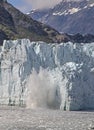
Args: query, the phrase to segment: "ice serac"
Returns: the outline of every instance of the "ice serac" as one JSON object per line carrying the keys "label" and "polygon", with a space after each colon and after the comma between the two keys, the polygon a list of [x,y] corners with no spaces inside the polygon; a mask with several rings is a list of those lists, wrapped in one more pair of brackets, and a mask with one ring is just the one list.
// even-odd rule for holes
{"label": "ice serac", "polygon": [[3,45],[0,49],[0,104],[11,105],[25,105],[28,107],[41,107],[56,108],[66,110],[77,110],[94,109],[94,43],[86,44],[80,44],[68,42],[69,43],[53,44],[49,44],[42,42],[30,42],[30,41],[26,39],[21,39],[23,40],[8,41],[4,41]]}

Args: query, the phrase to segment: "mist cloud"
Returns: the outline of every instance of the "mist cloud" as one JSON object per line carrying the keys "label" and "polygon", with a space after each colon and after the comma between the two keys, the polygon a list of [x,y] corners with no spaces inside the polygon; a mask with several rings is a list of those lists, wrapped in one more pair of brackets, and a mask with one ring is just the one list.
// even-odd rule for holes
{"label": "mist cloud", "polygon": [[[54,7],[54,6],[62,1],[84,1],[82,0],[24,0],[24,2],[25,2],[30,6],[31,5],[33,9],[47,8],[50,7],[48,8]],[[94,0],[87,0],[90,1],[94,1]]]}
{"label": "mist cloud", "polygon": [[30,6],[31,4],[32,9],[37,9],[44,8],[53,7],[57,4],[63,0],[24,0],[24,2]]}
{"label": "mist cloud", "polygon": [[[50,8],[54,7],[54,6],[62,1],[84,1],[82,0],[22,0],[22,2],[18,2],[20,3],[15,6],[20,10],[25,13],[28,12],[33,9],[39,9],[46,8]],[[93,1],[94,3],[94,0],[87,0],[89,1]],[[12,0],[8,0],[10,1]]]}
{"label": "mist cloud", "polygon": [[60,97],[59,86],[57,89],[58,84],[57,86],[57,82],[55,82],[53,77],[50,74],[50,72],[41,68],[40,69],[39,73],[37,73],[34,69],[32,72],[31,76],[30,76],[26,85],[28,89],[27,96],[26,107],[29,108],[35,109],[36,108],[47,108],[60,109]]}

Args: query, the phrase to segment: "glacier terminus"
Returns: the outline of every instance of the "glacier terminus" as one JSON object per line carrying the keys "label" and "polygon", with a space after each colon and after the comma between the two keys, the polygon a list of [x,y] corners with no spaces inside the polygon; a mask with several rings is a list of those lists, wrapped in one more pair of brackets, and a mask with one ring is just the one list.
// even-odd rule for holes
{"label": "glacier terminus", "polygon": [[50,42],[49,44],[39,41],[41,42],[29,42],[31,41],[27,39],[24,39],[20,40],[14,40],[4,41],[3,46],[0,47],[0,104],[3,105],[14,105],[25,106],[28,108],[38,108],[38,107],[58,109],[67,110],[83,110],[94,109],[94,43],[85,43],[87,44],[79,43],[74,43],[70,42],[57,44],[58,43],[51,44]]}

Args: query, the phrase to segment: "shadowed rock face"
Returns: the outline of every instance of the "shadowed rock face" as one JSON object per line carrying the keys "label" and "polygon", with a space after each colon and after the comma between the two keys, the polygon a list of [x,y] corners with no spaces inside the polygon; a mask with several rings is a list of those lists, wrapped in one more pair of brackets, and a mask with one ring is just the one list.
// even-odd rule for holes
{"label": "shadowed rock face", "polygon": [[0,0],[0,2],[7,2],[7,0]]}
{"label": "shadowed rock face", "polygon": [[5,33],[5,31],[4,33],[1,29],[0,32],[0,47],[2,44],[4,39],[7,39],[8,41],[8,37]]}
{"label": "shadowed rock face", "polygon": [[94,43],[88,44],[82,44],[67,42],[69,43],[53,44],[47,44],[43,42],[30,42],[29,40],[23,39],[24,40],[9,41],[5,41],[3,46],[0,49],[0,104],[19,105],[25,105],[29,108],[45,107],[48,108],[56,108],[64,110],[77,110],[94,109]]}

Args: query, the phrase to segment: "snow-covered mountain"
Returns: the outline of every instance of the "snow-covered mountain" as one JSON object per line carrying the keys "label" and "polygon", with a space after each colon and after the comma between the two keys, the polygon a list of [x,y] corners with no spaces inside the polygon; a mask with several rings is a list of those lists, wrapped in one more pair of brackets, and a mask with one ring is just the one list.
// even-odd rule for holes
{"label": "snow-covered mountain", "polygon": [[[75,42],[93,42],[94,40],[94,36],[92,35],[88,35],[84,36],[78,35],[73,36],[65,34],[62,34],[62,36],[59,32],[52,28],[46,25],[36,21],[21,12],[5,0],[1,0],[0,3],[0,45],[4,44],[3,43],[3,40],[15,39],[26,38],[30,39],[32,41],[44,41],[49,43],[50,42],[55,42],[57,43],[70,41]],[[45,10],[42,15],[46,14],[48,10]]]}
{"label": "snow-covered mountain", "polygon": [[56,108],[65,110],[69,110],[94,109],[94,43],[81,44],[69,42],[68,43],[52,44],[47,44],[43,42],[31,42],[26,39],[21,40],[9,41],[4,41],[4,45],[0,47],[0,104],[19,105],[25,105],[29,108],[41,107]]}
{"label": "snow-covered mountain", "polygon": [[60,32],[71,34],[81,33],[82,34],[88,34],[86,33],[94,34],[94,0],[81,0],[75,1],[67,0],[69,1],[63,0],[61,1],[63,2],[61,2],[52,9],[44,10],[34,10],[29,13],[30,16],[34,19],[38,21],[42,21],[40,22],[45,23],[53,27],[59,31]]}

